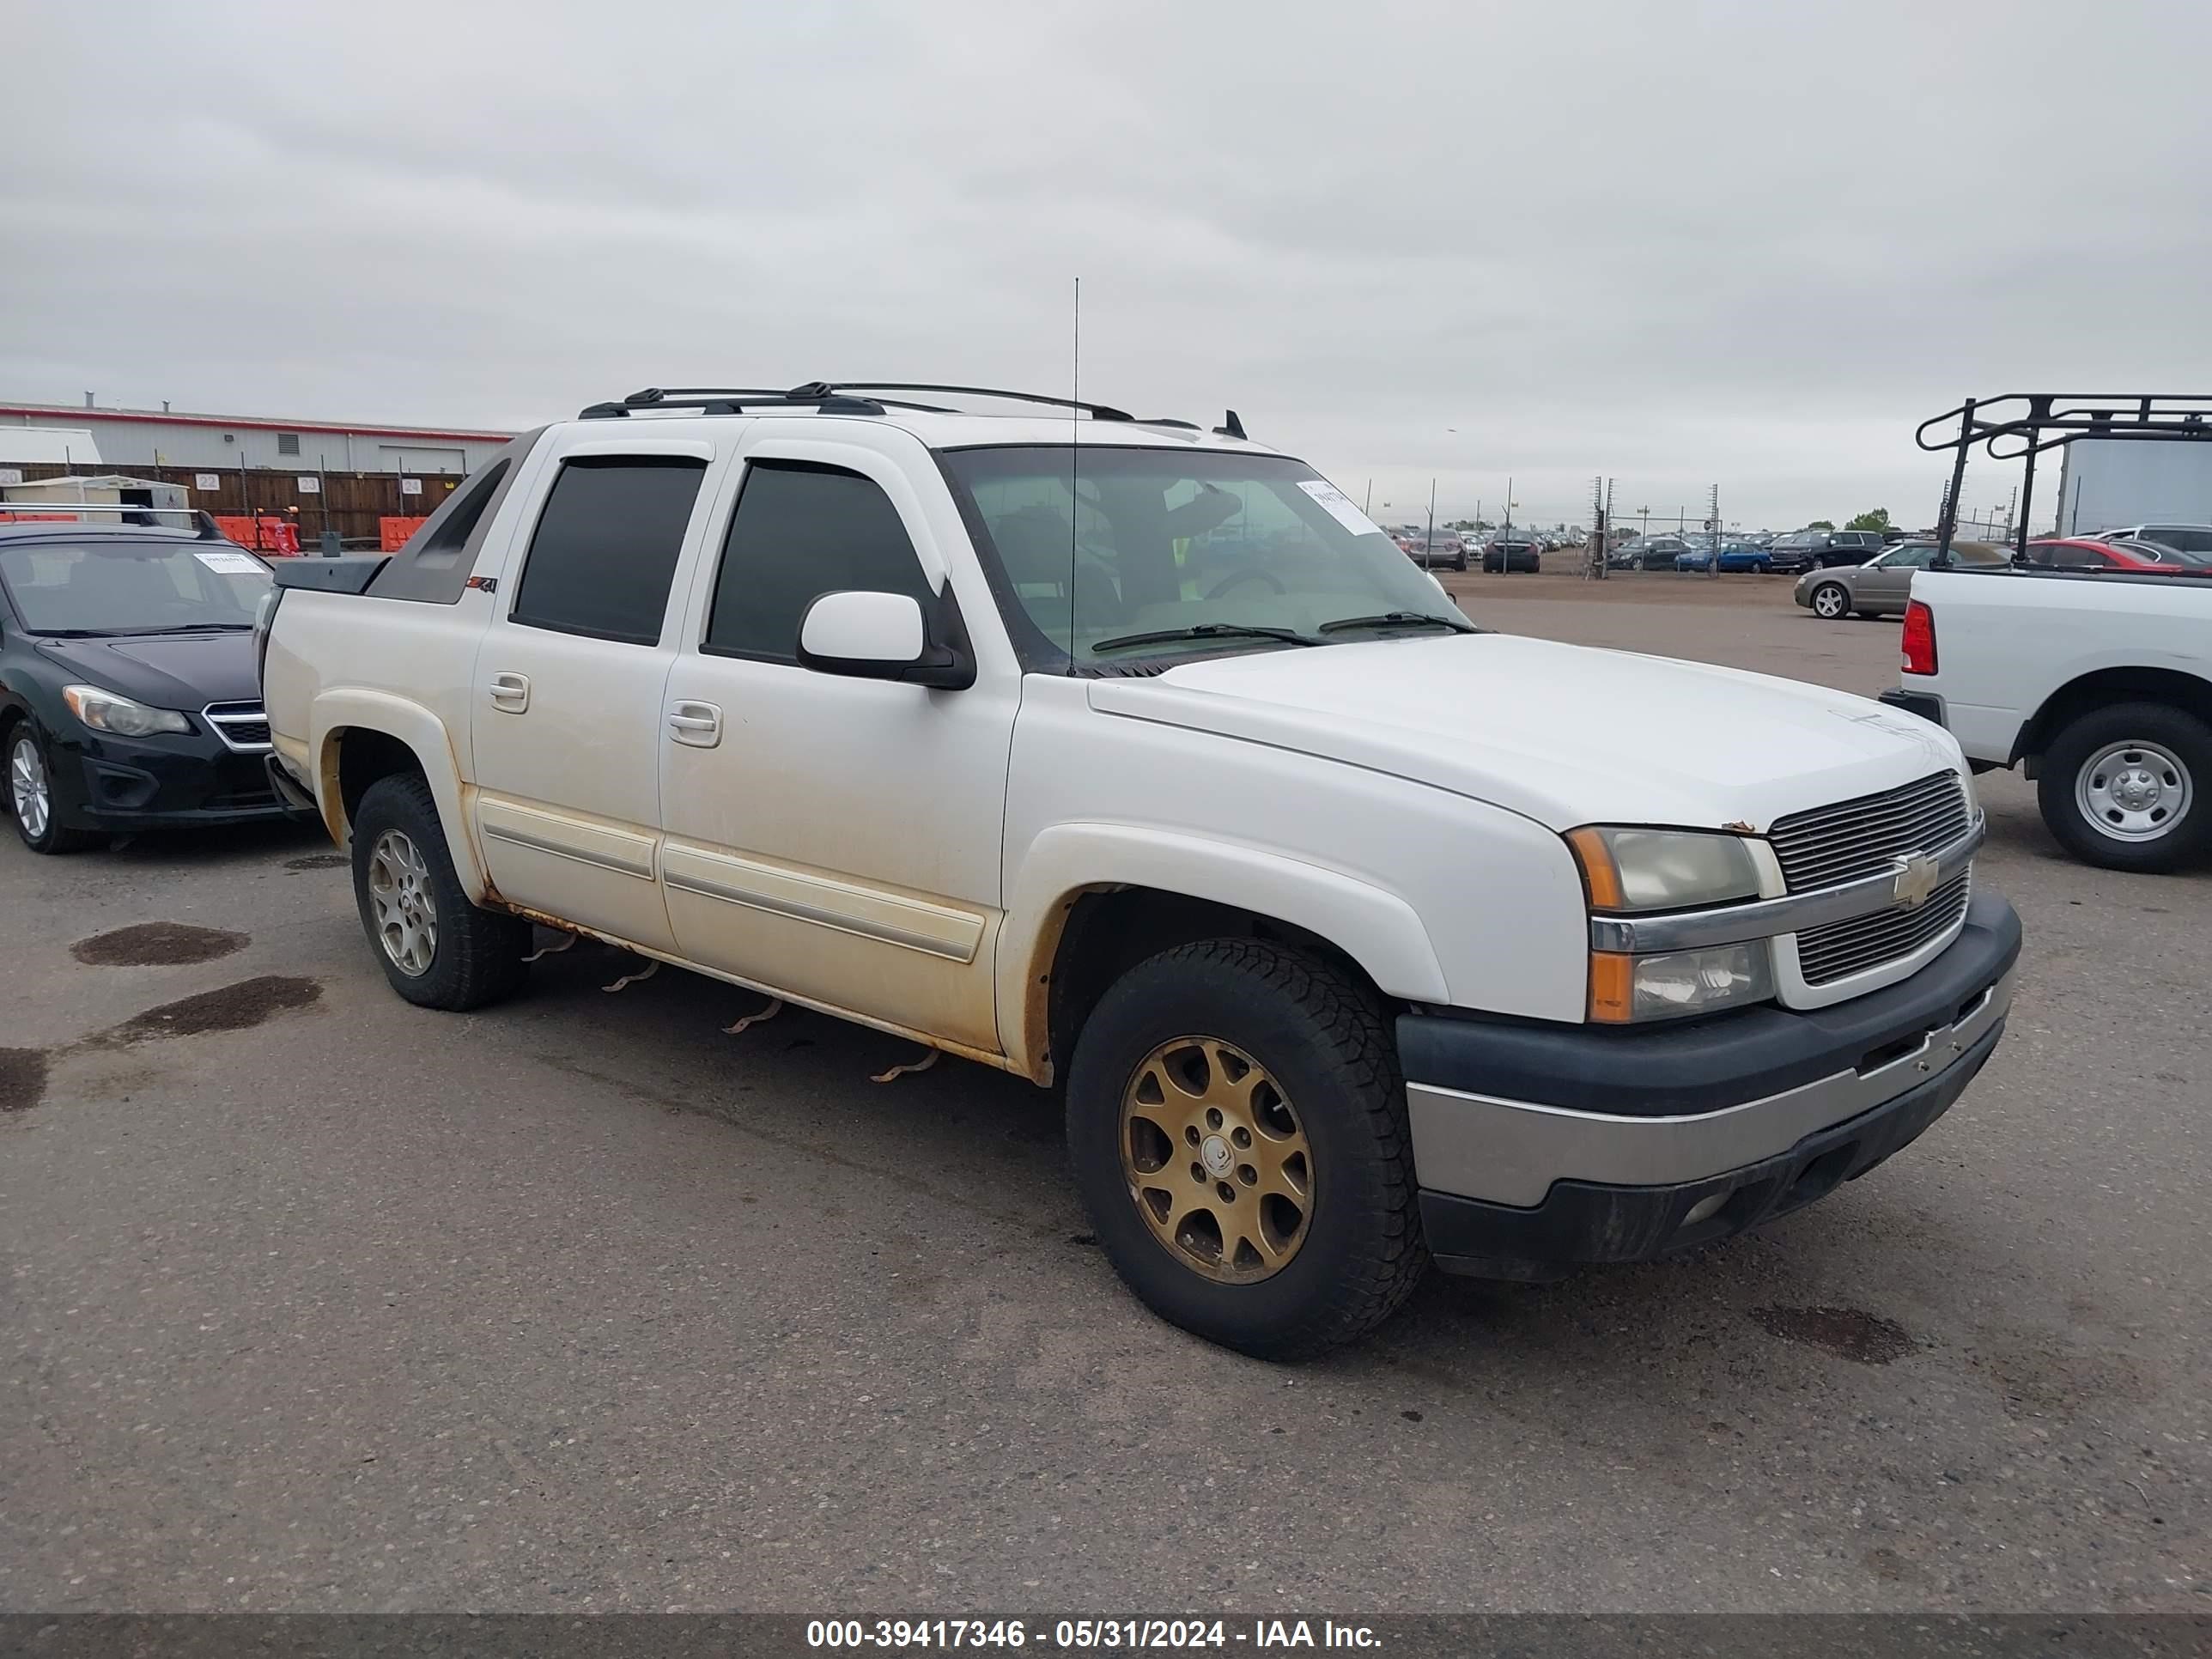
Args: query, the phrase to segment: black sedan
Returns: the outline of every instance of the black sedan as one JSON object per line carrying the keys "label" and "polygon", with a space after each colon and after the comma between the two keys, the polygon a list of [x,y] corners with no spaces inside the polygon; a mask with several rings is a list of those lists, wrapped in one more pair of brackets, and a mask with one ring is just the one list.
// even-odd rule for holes
{"label": "black sedan", "polygon": [[269,732],[258,691],[252,623],[272,573],[257,556],[213,535],[121,525],[0,522],[0,739],[10,814],[25,843],[40,853],[69,852],[99,837],[157,827],[220,823],[288,816],[266,774]]}
{"label": "black sedan", "polygon": [[1486,573],[1506,574],[1515,571],[1540,572],[1541,545],[1534,536],[1515,533],[1494,535],[1484,550],[1481,568]]}

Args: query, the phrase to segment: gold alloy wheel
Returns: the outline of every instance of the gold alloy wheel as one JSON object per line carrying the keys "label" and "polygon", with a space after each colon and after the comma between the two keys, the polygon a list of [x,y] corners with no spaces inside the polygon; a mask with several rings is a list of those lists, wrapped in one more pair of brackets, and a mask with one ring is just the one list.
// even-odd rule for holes
{"label": "gold alloy wheel", "polygon": [[1133,1071],[1122,1106],[1121,1154],[1132,1200],[1154,1235],[1183,1264],[1217,1283],[1247,1284],[1268,1278],[1293,1260],[1307,1235],[1315,1193],[1314,1156],[1286,1094],[1267,1071],[1242,1051],[1215,1038],[1186,1035],[1159,1045]]}

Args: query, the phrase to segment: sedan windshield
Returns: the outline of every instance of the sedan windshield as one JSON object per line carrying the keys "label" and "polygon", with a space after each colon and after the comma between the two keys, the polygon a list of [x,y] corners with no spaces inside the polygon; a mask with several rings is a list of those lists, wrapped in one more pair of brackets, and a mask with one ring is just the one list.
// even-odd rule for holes
{"label": "sedan windshield", "polygon": [[251,628],[259,600],[273,580],[267,566],[240,549],[209,541],[135,541],[0,544],[0,578],[26,630],[40,634],[103,635]]}
{"label": "sedan windshield", "polygon": [[1471,627],[1440,589],[1355,504],[1301,462],[1217,451],[1057,445],[945,451],[942,459],[986,556],[995,554],[1001,599],[1027,659],[1105,664],[1139,656],[1256,649],[1366,638],[1433,636],[1426,623],[1462,632]]}

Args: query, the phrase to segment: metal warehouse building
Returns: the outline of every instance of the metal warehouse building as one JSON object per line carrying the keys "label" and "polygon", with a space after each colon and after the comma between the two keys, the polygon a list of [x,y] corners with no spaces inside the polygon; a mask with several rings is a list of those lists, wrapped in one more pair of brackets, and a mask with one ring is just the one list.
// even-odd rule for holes
{"label": "metal warehouse building", "polygon": [[210,471],[270,469],[293,471],[465,476],[507,441],[514,434],[186,412],[0,402],[0,421],[10,425],[89,430],[99,447],[99,463],[106,469],[190,468]]}
{"label": "metal warehouse building", "polygon": [[[311,543],[330,534],[349,544],[375,544],[432,510],[451,489],[509,441],[512,433],[189,412],[0,401],[0,483],[12,485],[86,472],[126,474],[146,483],[182,486],[191,505],[221,515],[283,520]],[[72,441],[89,435],[97,456],[69,453]],[[23,431],[20,443],[9,443],[9,429]]]}

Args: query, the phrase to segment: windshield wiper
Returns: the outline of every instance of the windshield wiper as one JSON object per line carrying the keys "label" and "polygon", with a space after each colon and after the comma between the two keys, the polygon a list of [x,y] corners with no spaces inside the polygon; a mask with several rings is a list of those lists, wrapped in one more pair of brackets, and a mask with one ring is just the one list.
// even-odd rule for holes
{"label": "windshield wiper", "polygon": [[1472,623],[1426,613],[1397,611],[1371,615],[1338,619],[1322,623],[1316,632],[1322,634],[1360,627],[1402,626],[1428,626],[1440,628],[1457,633],[1476,633],[1483,631]]}
{"label": "windshield wiper", "polygon": [[1324,641],[1290,629],[1237,623],[1206,623],[1177,629],[1158,630],[1117,636],[1094,643],[1089,649],[1093,653],[1129,647],[1179,641],[1247,637],[1267,638],[1301,646],[1316,646]]}
{"label": "windshield wiper", "polygon": [[248,631],[253,624],[245,622],[203,622],[194,623],[169,625],[149,629],[128,630],[135,634],[161,634],[210,631]]}

